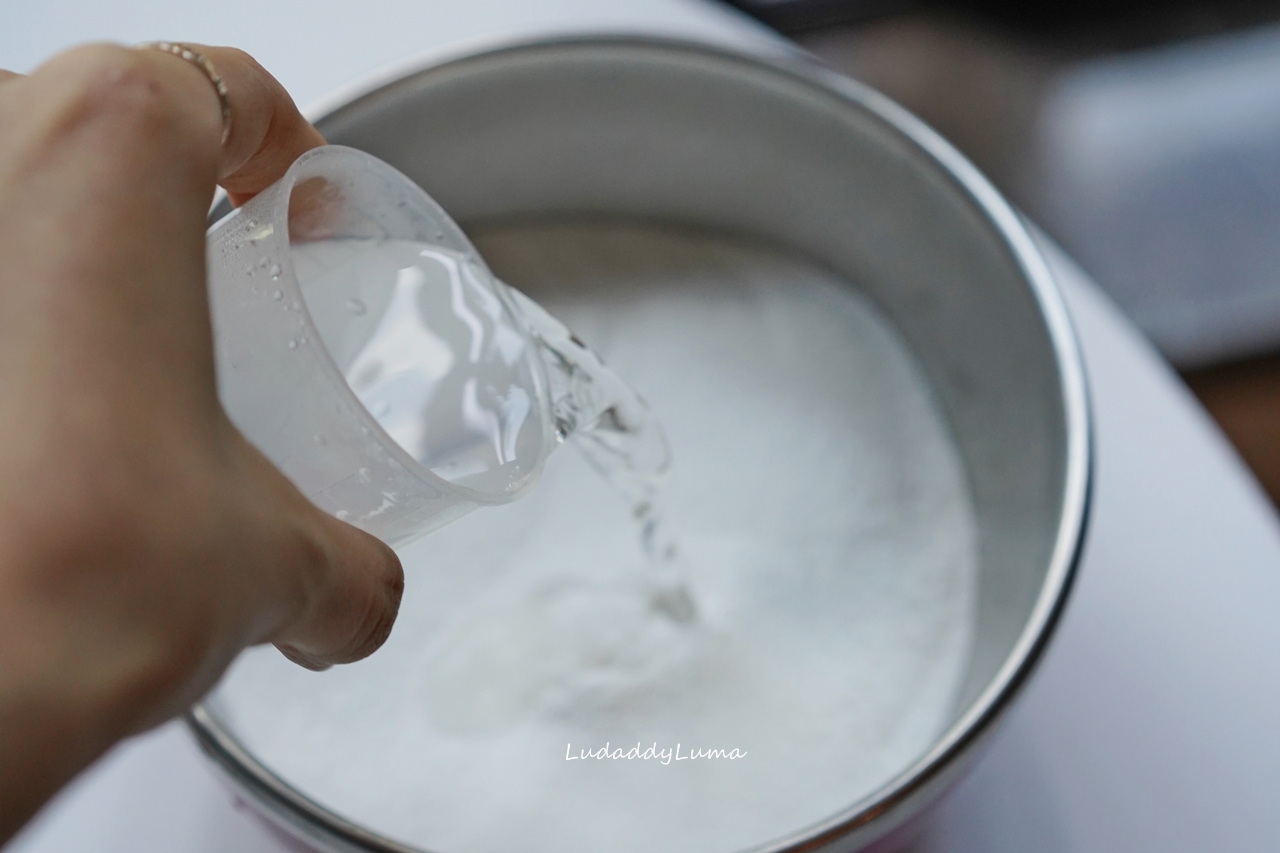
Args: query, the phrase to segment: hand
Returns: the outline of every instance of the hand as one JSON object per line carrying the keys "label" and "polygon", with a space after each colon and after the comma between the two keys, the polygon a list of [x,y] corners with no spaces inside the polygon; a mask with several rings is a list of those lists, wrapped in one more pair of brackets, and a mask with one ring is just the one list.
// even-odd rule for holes
{"label": "hand", "polygon": [[293,660],[314,668],[364,658],[387,638],[398,607],[403,578],[397,556],[381,542],[317,510],[231,426],[217,399],[205,278],[205,218],[217,182],[239,203],[278,179],[299,153],[324,143],[274,79],[239,51],[200,47],[228,84],[234,123],[224,146],[219,98],[199,67],[165,52],[95,45],[63,53],[27,77],[0,71],[0,843],[14,832],[55,790],[117,740],[179,714],[211,687],[241,648],[272,641]]}

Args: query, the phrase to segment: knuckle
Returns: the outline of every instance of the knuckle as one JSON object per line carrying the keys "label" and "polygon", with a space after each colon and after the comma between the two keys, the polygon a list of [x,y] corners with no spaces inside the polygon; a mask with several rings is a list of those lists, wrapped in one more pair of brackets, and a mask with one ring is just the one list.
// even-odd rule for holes
{"label": "knuckle", "polygon": [[166,104],[161,96],[162,86],[155,65],[139,51],[111,45],[95,45],[77,49],[68,59],[73,103],[90,116],[103,113],[139,120],[152,121],[164,115]]}
{"label": "knuckle", "polygon": [[159,52],[126,48],[115,45],[92,45],[75,49],[59,59],[59,72],[63,77],[65,123],[73,127],[106,124],[112,132],[127,139],[160,141],[184,144],[199,123],[192,118],[198,114],[189,101],[182,98],[171,67]]}

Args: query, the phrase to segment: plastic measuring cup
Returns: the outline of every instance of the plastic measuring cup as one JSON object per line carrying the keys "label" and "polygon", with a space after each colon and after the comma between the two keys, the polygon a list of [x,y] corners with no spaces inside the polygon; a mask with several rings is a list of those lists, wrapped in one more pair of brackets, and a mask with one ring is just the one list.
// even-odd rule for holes
{"label": "plastic measuring cup", "polygon": [[318,506],[396,546],[430,532],[480,506],[509,502],[531,488],[558,439],[546,367],[516,294],[494,278],[468,239],[444,211],[408,178],[376,158],[350,148],[329,145],[303,154],[279,181],[213,226],[208,233],[208,275],[220,398],[234,424]]}

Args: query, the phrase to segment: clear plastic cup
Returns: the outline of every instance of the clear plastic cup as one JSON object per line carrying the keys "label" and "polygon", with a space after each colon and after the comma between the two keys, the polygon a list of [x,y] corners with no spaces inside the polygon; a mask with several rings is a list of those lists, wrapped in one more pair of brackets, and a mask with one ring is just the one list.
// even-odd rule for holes
{"label": "clear plastic cup", "polygon": [[464,233],[424,192],[391,166],[354,149],[330,145],[304,154],[279,181],[213,226],[208,232],[208,270],[220,398],[234,424],[318,506],[398,547],[477,508],[511,501],[532,487],[558,438],[546,367],[516,294],[493,277]]}

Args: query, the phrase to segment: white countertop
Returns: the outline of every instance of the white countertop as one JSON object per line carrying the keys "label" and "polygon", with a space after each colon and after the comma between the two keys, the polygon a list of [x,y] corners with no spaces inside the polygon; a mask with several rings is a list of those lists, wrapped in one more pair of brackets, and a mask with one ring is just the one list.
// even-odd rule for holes
{"label": "white countertop", "polygon": [[[1048,248],[1082,341],[1095,409],[1097,448],[1094,508],[1083,563],[1068,610],[1042,666],[971,774],[938,811],[917,853],[1058,853],[1268,851],[1280,847],[1280,738],[1273,722],[1280,704],[1280,526],[1270,504],[1215,427],[1170,370],[1081,272],[1052,247]],[[160,38],[237,44],[253,52],[304,104],[375,68],[439,44],[496,33],[620,29],[690,35],[739,44],[767,45],[771,38],[747,21],[696,0],[469,0],[465,6],[436,0],[368,0],[358,6],[325,0],[296,0],[269,5],[241,0],[203,5],[141,0],[105,4],[76,0],[52,0],[6,11],[0,35],[0,67],[26,71],[62,46],[99,37],[131,42]],[[213,853],[284,853],[289,849],[232,801],[180,725],[172,724],[122,745],[70,786],[7,848],[4,853]]]}

